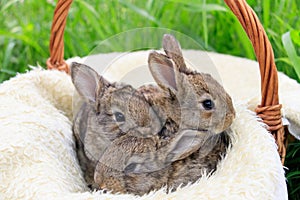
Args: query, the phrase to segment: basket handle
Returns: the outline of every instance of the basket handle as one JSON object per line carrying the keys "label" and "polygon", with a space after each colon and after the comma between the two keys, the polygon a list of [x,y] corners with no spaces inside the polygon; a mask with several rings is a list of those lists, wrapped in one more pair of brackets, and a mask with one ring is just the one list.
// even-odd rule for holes
{"label": "basket handle", "polygon": [[66,21],[68,14],[68,12],[73,1],[74,0],[58,0],[58,2],[55,9],[54,14],[51,30],[50,41],[49,48],[50,46],[50,57],[47,61],[47,68],[50,69],[56,69],[70,73],[70,71],[69,67],[65,61],[64,58],[64,30],[66,25]]}
{"label": "basket handle", "polygon": [[281,158],[282,163],[284,163],[286,152],[286,137],[285,135],[281,117],[281,109],[282,105],[279,104],[278,89],[278,76],[274,58],[273,50],[265,31],[256,14],[246,2],[245,0],[224,0],[225,2],[236,16],[244,29],[252,43],[260,68],[261,80],[261,104],[257,106],[256,111],[257,115],[262,118],[263,122],[268,125],[268,129],[274,137],[278,146],[278,152]]}
{"label": "basket handle", "polygon": [[[286,152],[286,138],[281,118],[281,105],[279,104],[278,89],[278,78],[276,66],[274,60],[273,50],[262,25],[254,12],[248,4],[243,0],[224,0],[226,3],[237,17],[252,43],[260,67],[261,81],[261,93],[262,97],[261,101],[261,105],[257,106],[256,111],[257,115],[262,118],[263,122],[268,125],[268,129],[273,135],[278,146],[278,152],[281,158],[282,163],[284,163]],[[51,30],[50,45],[50,57],[47,61],[47,69],[56,69],[64,71],[68,73],[70,72],[69,67],[64,60],[64,42],[63,38],[67,15],[70,7],[73,0],[58,0],[54,14],[54,17]]]}

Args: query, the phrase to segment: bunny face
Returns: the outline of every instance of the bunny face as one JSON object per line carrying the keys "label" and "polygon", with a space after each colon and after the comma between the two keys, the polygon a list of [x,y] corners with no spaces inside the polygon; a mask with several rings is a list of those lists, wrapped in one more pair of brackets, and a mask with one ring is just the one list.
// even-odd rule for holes
{"label": "bunny face", "polygon": [[89,67],[83,64],[73,63],[71,72],[72,80],[77,91],[83,99],[84,101],[74,121],[73,129],[76,140],[79,160],[83,170],[87,175],[86,179],[89,184],[93,182],[93,172],[97,162],[100,158],[106,148],[110,145],[112,141],[128,132],[132,129],[138,131],[141,135],[146,137],[159,131],[161,126],[161,123],[153,110],[142,95],[138,93],[135,89],[128,85],[117,83],[111,83],[106,80]]}
{"label": "bunny face", "polygon": [[[182,76],[186,76],[188,83],[193,91],[183,91],[186,92],[193,93],[196,95],[190,99],[186,98],[191,95],[183,95],[182,105],[190,107],[189,112],[183,112],[183,118],[182,120],[186,127],[197,127],[202,130],[209,130],[214,133],[218,134],[222,132],[227,129],[231,125],[233,120],[235,116],[235,113],[231,98],[224,89],[212,76],[208,74],[199,73],[195,73],[191,75],[183,74],[179,74]],[[199,117],[197,121],[191,121],[191,116]],[[185,103],[188,102],[188,105]]]}
{"label": "bunny face", "polygon": [[[170,105],[177,104],[173,109],[168,111],[170,113],[180,113],[180,118],[174,119],[180,126],[183,129],[187,128],[202,131],[210,131],[216,134],[220,133],[227,129],[231,124],[235,116],[235,113],[231,99],[222,86],[212,77],[208,74],[201,73],[188,69],[185,63],[181,50],[180,45],[174,37],[170,35],[165,35],[163,41],[163,47],[166,55],[155,52],[150,53],[148,61],[151,73],[158,85],[169,97]],[[163,108],[161,105],[162,109],[168,110],[168,108]],[[164,106],[167,107],[173,107],[171,106]]]}

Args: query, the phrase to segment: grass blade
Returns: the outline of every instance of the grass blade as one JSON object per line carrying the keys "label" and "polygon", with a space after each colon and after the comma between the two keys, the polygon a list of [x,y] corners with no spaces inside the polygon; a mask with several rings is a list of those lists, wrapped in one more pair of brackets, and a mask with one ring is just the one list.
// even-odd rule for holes
{"label": "grass blade", "polygon": [[187,9],[192,12],[208,12],[215,11],[226,12],[230,11],[225,7],[217,4],[206,4],[204,0],[203,4],[198,4],[200,3],[196,4],[189,3],[187,2],[183,4],[187,5],[183,8]]}
{"label": "grass blade", "polygon": [[288,32],[282,35],[282,39],[283,45],[290,60],[298,77],[299,79],[300,77],[300,59],[297,54],[296,50],[293,44],[291,39],[290,32]]}
{"label": "grass blade", "polygon": [[130,3],[127,1],[123,0],[119,0],[119,4],[120,3],[127,8],[130,9],[138,14],[143,17],[144,17],[149,20],[155,23],[160,26],[161,26],[160,22],[153,16],[149,14],[149,12],[134,5],[135,4]]}
{"label": "grass blade", "polygon": [[263,2],[262,0],[263,6],[263,18],[264,26],[267,27],[269,26],[270,16],[270,2],[271,4],[270,0],[264,0]]}
{"label": "grass blade", "polygon": [[47,56],[47,54],[45,50],[41,48],[39,44],[36,41],[29,37],[25,35],[21,35],[14,33],[2,30],[0,30],[0,36],[6,37],[12,39],[16,39],[21,41],[27,45],[31,46],[32,47],[37,51],[37,53],[41,54],[45,56]]}
{"label": "grass blade", "polygon": [[15,76],[16,74],[16,72],[12,70],[4,69],[0,69],[0,72],[5,73],[11,76]]}
{"label": "grass blade", "polygon": [[11,59],[12,51],[16,44],[14,41],[10,40],[5,50],[3,61],[2,63],[2,67],[6,67],[9,63],[9,62]]}

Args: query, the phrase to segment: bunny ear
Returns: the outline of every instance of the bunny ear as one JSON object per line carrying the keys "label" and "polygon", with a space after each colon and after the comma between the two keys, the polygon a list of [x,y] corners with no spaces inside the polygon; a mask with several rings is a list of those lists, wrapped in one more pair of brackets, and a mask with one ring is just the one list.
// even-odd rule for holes
{"label": "bunny ear", "polygon": [[153,52],[150,53],[149,58],[148,57],[149,68],[154,79],[159,86],[165,89],[169,89],[174,92],[174,89],[176,92],[177,88],[176,79],[173,64],[166,56],[153,51]]}
{"label": "bunny ear", "polygon": [[102,90],[104,90],[105,86],[106,85],[110,83],[107,81],[102,77],[94,70],[88,66],[83,64],[73,62],[71,68],[71,77],[74,85],[79,94],[89,103],[95,103],[97,97]]}
{"label": "bunny ear", "polygon": [[124,170],[125,173],[147,173],[161,170],[175,161],[183,159],[187,157],[193,153],[197,151],[204,142],[206,138],[202,135],[203,133],[196,130],[183,130],[165,147],[156,152],[150,152],[142,154],[137,154],[133,155],[128,161],[126,166]]}
{"label": "bunny ear", "polygon": [[[169,163],[186,158],[187,157],[191,154],[198,150],[200,147],[204,142],[209,134],[205,132],[201,132],[197,130],[182,130],[178,136],[175,136],[174,140],[170,143],[167,153],[166,161]],[[207,135],[202,135],[205,134]]]}
{"label": "bunny ear", "polygon": [[163,38],[163,48],[168,57],[174,61],[177,70],[178,70],[181,72],[185,72],[187,69],[183,56],[180,44],[173,35],[167,34],[165,34]]}

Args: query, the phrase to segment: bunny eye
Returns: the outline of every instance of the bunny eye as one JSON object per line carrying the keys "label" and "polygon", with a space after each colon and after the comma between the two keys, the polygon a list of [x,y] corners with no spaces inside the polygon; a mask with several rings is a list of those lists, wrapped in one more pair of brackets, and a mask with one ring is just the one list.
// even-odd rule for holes
{"label": "bunny eye", "polygon": [[215,106],[213,101],[209,99],[206,99],[208,100],[204,100],[202,103],[202,107],[203,106],[205,110],[212,110],[214,107]]}
{"label": "bunny eye", "polygon": [[125,121],[125,117],[122,113],[118,112],[115,112],[114,115],[116,121],[119,122],[124,122]]}

